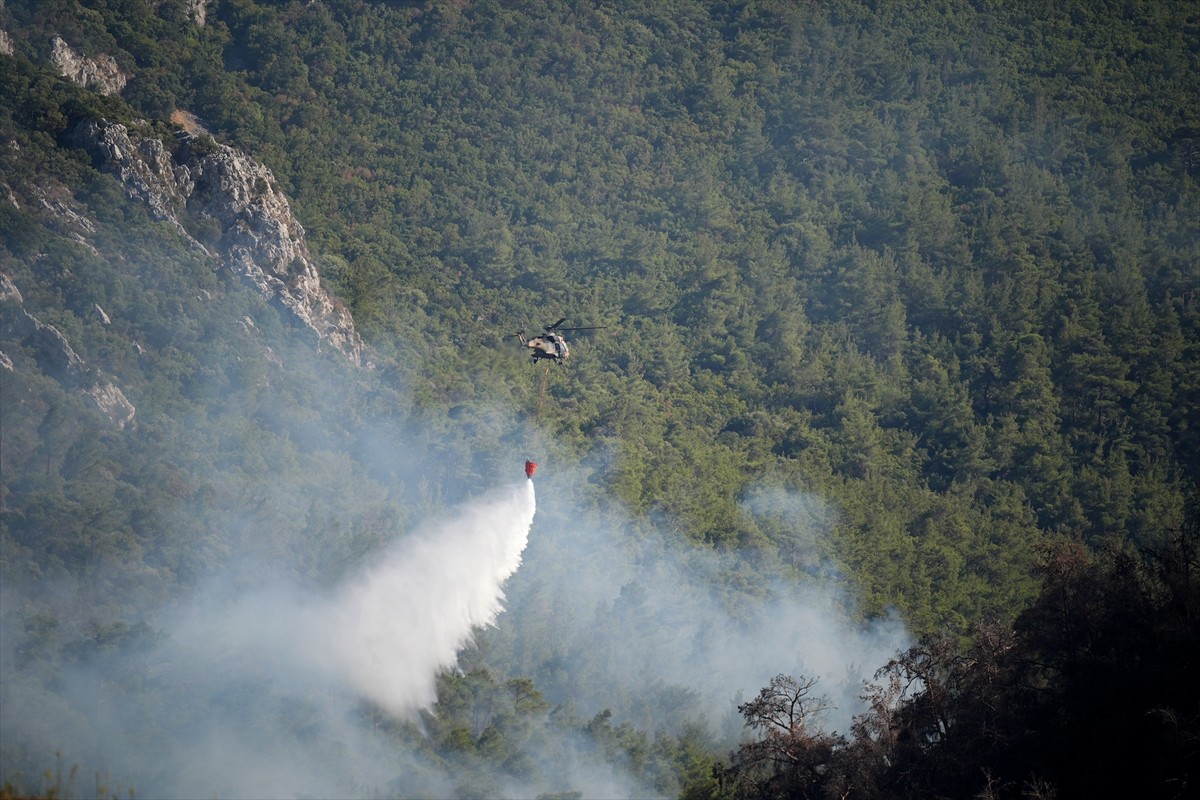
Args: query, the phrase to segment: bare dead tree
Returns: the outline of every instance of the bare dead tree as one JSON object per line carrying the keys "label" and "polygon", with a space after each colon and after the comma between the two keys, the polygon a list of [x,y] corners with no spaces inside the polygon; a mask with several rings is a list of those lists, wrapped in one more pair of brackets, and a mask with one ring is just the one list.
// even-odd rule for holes
{"label": "bare dead tree", "polygon": [[732,757],[729,775],[753,796],[794,798],[819,796],[821,784],[828,771],[836,749],[845,742],[838,736],[825,734],[814,726],[819,716],[829,706],[827,698],[811,693],[818,680],[812,678],[777,675],[753,700],[738,706],[747,727],[758,733],[758,738],[742,745]]}

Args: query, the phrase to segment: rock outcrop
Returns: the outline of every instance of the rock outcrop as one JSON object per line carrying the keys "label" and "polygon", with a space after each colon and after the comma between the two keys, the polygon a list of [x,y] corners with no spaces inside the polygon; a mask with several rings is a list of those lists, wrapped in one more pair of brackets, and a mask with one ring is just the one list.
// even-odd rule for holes
{"label": "rock outcrop", "polygon": [[[0,326],[7,338],[18,341],[32,351],[40,369],[61,383],[65,388],[82,391],[119,430],[133,424],[136,410],[119,388],[100,370],[89,366],[78,354],[64,335],[55,326],[44,323],[24,309],[24,298],[8,275],[0,273]],[[13,369],[13,363],[7,355],[1,354],[0,365],[9,370]]]}
{"label": "rock outcrop", "polygon": [[[167,221],[192,243],[252,283],[265,297],[279,303],[319,337],[357,363],[361,363],[362,343],[348,310],[325,292],[305,241],[303,228],[292,214],[287,198],[279,190],[269,168],[231,147],[215,143],[209,136],[183,133],[173,149],[160,140],[131,133],[125,126],[103,120],[82,122],[74,132],[74,141],[91,155],[96,164],[120,180],[128,196],[144,202],[156,218]],[[215,221],[220,236],[204,245],[188,234],[182,219]]]}
{"label": "rock outcrop", "polygon": [[208,0],[188,0],[188,7],[192,20],[197,26],[202,27],[206,24],[206,17]]}
{"label": "rock outcrop", "polygon": [[123,90],[129,77],[122,72],[114,59],[108,55],[86,57],[76,52],[62,37],[56,36],[51,41],[51,60],[63,76],[80,85],[93,88],[107,95],[117,94]]}

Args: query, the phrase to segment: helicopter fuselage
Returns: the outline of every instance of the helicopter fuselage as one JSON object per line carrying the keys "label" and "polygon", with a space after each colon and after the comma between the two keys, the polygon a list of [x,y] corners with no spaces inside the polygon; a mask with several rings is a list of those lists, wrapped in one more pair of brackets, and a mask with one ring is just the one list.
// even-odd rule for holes
{"label": "helicopter fuselage", "polygon": [[543,326],[544,333],[526,339],[524,328],[515,332],[523,346],[532,349],[531,358],[534,363],[543,359],[552,359],[558,364],[563,364],[569,356],[569,349],[566,341],[562,335],[561,331],[575,331],[599,329],[606,326],[590,326],[563,328],[560,327],[567,320],[564,316],[551,324]]}
{"label": "helicopter fuselage", "polygon": [[560,364],[569,357],[569,349],[562,336],[554,333],[549,333],[544,335],[537,336],[526,339],[522,338],[523,344],[532,350],[531,357],[534,362],[544,359],[551,359]]}

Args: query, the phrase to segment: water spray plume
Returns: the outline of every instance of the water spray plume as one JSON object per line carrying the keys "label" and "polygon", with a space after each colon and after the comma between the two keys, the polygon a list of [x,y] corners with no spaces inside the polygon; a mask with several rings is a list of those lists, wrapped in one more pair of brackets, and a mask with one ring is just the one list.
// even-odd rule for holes
{"label": "water spray plume", "polygon": [[348,676],[355,689],[393,713],[401,714],[428,706],[435,700],[435,682],[438,671],[454,665],[458,652],[471,640],[473,629],[492,625],[503,607],[503,584],[519,568],[535,511],[535,494],[531,479],[522,485],[494,490],[458,510],[454,515],[426,525],[396,545],[379,565],[345,587],[327,619],[330,652],[337,670]]}

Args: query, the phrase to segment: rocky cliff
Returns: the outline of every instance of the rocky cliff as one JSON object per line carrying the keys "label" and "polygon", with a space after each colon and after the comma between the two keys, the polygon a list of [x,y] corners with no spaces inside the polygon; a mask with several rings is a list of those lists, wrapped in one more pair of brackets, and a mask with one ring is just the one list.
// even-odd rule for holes
{"label": "rocky cliff", "polygon": [[[24,309],[24,298],[9,276],[0,274],[0,332],[7,338],[20,342],[31,350],[41,370],[68,388],[81,391],[91,399],[99,410],[121,430],[133,423],[136,409],[120,389],[100,370],[87,364],[78,354],[64,335],[56,327],[45,323]],[[13,370],[13,362],[0,351],[0,368]]]}
{"label": "rocky cliff", "polygon": [[91,87],[106,95],[119,94],[127,84],[128,76],[122,72],[115,60],[110,55],[104,54],[91,57],[86,57],[77,52],[61,37],[55,36],[51,41],[51,59],[62,75],[70,80],[83,86]]}
{"label": "rocky cliff", "polygon": [[[198,124],[189,126],[175,142],[162,140],[105,120],[91,120],[78,124],[71,138],[73,144],[89,152],[96,167],[117,177],[128,196],[146,204],[154,218],[166,221],[193,247],[250,281],[265,298],[277,303],[316,334],[318,341],[343,353],[356,364],[362,364],[362,342],[347,308],[334,300],[323,287],[300,226],[269,168],[247,155],[215,141]],[[74,82],[105,94],[120,94],[129,78],[109,54],[80,54],[61,35],[52,37],[50,58],[60,74]],[[204,26],[209,0],[187,0],[186,7],[193,24]],[[0,34],[0,52],[12,53],[12,42],[7,33]],[[86,244],[86,232],[72,231],[71,236]],[[61,220],[61,212],[50,216]],[[196,230],[207,232],[193,237]]]}
{"label": "rocky cliff", "polygon": [[[100,120],[90,120],[77,125],[72,142],[90,153],[96,166],[118,178],[129,197],[144,202],[155,217],[169,223],[196,248],[204,251],[253,284],[263,296],[279,304],[317,335],[319,341],[337,349],[358,365],[362,361],[362,342],[347,308],[335,301],[323,287],[304,238],[304,229],[292,214],[288,200],[279,189],[269,168],[235,149],[215,142],[209,136],[180,133],[178,141],[168,144],[159,139],[135,134],[123,125]],[[186,222],[195,230],[198,221],[218,233],[202,243],[188,233]]]}

